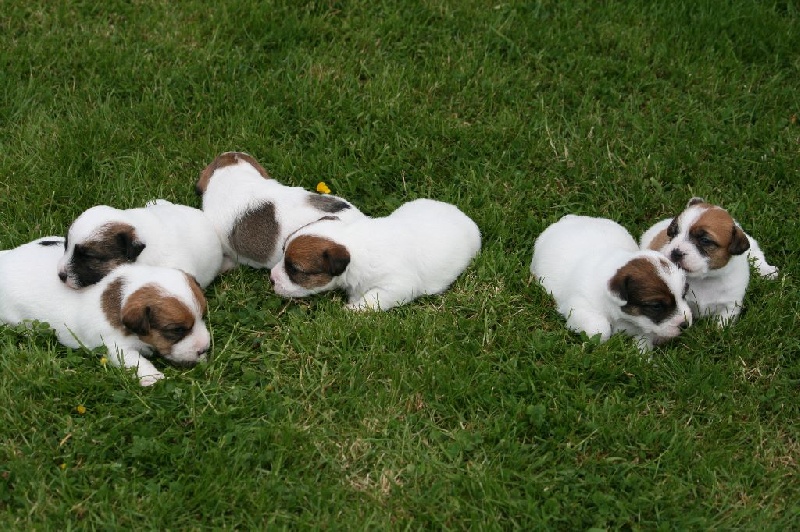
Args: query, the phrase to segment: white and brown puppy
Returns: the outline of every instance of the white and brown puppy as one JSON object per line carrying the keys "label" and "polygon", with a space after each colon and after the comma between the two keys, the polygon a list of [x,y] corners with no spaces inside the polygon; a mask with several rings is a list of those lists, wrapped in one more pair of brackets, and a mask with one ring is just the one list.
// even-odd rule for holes
{"label": "white and brown puppy", "polygon": [[55,276],[56,265],[63,254],[64,239],[60,237],[46,237],[3,252],[0,256],[0,323],[19,324],[34,321],[46,322],[54,329],[60,342],[71,348],[85,347],[91,349],[102,346],[108,349],[110,361],[117,365],[135,369],[142,386],[150,385],[164,377],[145,356],[155,352],[176,365],[191,366],[205,359],[210,343],[210,336],[203,319],[206,301],[201,289],[193,278],[180,270],[139,264],[123,264],[95,284],[81,290],[70,289]]}
{"label": "white and brown puppy", "polygon": [[201,210],[159,199],[148,203],[145,207],[123,210],[103,205],[93,207],[83,212],[71,225],[68,231],[63,255],[58,263],[58,277],[71,288],[81,288],[96,283],[119,265],[135,262],[143,264],[181,269],[194,277],[202,287],[207,287],[221,270],[223,263],[222,247],[218,236],[211,222]]}
{"label": "white and brown puppy", "polygon": [[202,208],[217,229],[226,256],[235,262],[257,268],[271,268],[280,260],[282,253],[281,245],[289,235],[301,227],[325,216],[334,215],[344,222],[364,218],[364,214],[350,203],[339,197],[314,193],[299,187],[286,186],[271,178],[263,167],[250,155],[239,152],[227,152],[220,155],[202,171],[196,186],[197,193],[202,196]]}
{"label": "white and brown puppy", "polygon": [[600,335],[601,341],[605,341],[616,332],[624,332],[636,338],[639,349],[644,351],[678,336],[692,321],[691,312],[684,298],[686,283],[685,273],[655,251],[640,251],[636,242],[626,229],[612,220],[583,216],[567,215],[545,229],[536,240],[530,269],[532,274],[555,299],[558,310],[566,319],[568,329],[577,332],[584,332],[590,336]]}
{"label": "white and brown puppy", "polygon": [[335,217],[325,217],[298,230],[286,240],[284,258],[270,273],[276,294],[286,297],[301,297],[332,289],[344,289],[348,297],[348,308],[385,310],[411,301],[420,296],[438,294],[446,290],[468,265],[481,248],[480,231],[476,224],[454,205],[428,199],[419,199],[402,205],[387,217],[362,219],[345,223]]}
{"label": "white and brown puppy", "polygon": [[702,198],[692,198],[684,211],[674,218],[660,221],[645,232],[640,241],[641,248],[660,251],[673,262],[686,271],[690,287],[687,297],[695,317],[712,316],[721,327],[730,323],[739,315],[750,276],[749,257],[753,258],[755,265],[762,276],[769,278],[777,277],[777,268],[768,264],[757,242],[746,234],[725,209],[705,202]]}

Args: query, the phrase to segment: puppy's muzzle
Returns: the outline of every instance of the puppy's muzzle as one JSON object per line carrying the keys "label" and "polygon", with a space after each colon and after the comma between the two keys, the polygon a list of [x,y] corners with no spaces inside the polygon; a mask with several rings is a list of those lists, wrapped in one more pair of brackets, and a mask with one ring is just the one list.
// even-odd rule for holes
{"label": "puppy's muzzle", "polygon": [[58,274],[59,279],[64,283],[66,283],[68,278],[68,276],[66,272],[59,271]]}
{"label": "puppy's muzzle", "polygon": [[675,264],[680,266],[680,264],[685,254],[677,248],[672,250],[670,254],[670,260]]}

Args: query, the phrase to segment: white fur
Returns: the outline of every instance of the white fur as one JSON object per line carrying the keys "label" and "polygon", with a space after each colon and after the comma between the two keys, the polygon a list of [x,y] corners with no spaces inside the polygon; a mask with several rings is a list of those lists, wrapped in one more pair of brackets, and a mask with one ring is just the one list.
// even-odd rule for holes
{"label": "white fur", "polygon": [[66,276],[66,285],[77,288],[70,266],[76,244],[84,244],[97,238],[98,230],[108,223],[121,222],[133,226],[139,241],[146,245],[136,259],[136,263],[180,269],[193,276],[203,288],[207,287],[221,271],[223,260],[222,246],[212,223],[200,209],[172,203],[162,199],[148,201],[145,207],[123,210],[103,205],[93,207],[83,212],[72,224],[68,231],[68,246],[58,264],[59,275]]}
{"label": "white fur", "polygon": [[420,296],[438,294],[446,290],[463,271],[480,250],[481,244],[480,230],[474,222],[454,205],[428,199],[419,199],[403,205],[385,218],[365,218],[346,224],[336,220],[321,220],[302,229],[290,237],[289,242],[301,235],[308,234],[327,238],[346,247],[350,255],[350,262],[345,271],[325,286],[310,290],[292,283],[282,261],[272,269],[271,277],[276,293],[285,297],[300,297],[333,289],[344,289],[348,296],[348,308],[355,310],[369,309],[384,310],[409,302]]}
{"label": "white fur", "polygon": [[[568,329],[577,332],[584,332],[590,336],[600,335],[601,341],[605,341],[616,332],[624,332],[636,338],[640,349],[645,350],[656,344],[679,335],[683,327],[691,323],[691,311],[682,296],[685,285],[685,274],[674,265],[662,266],[662,255],[651,251],[640,251],[635,241],[625,228],[608,219],[568,215],[548,227],[536,240],[531,265],[531,272],[556,301],[558,310],[566,319]],[[631,316],[620,309],[626,302],[610,290],[609,283],[619,269],[635,258],[644,258],[654,264],[659,275],[669,287],[677,302],[677,311],[659,325],[644,316]]]}
{"label": "white fur", "polygon": [[[659,250],[668,258],[675,249],[683,254],[682,265],[686,271],[689,284],[687,298],[695,317],[713,317],[719,326],[727,325],[737,318],[741,311],[746,290],[749,284],[750,274],[749,263],[751,259],[760,276],[774,280],[778,274],[778,268],[768,264],[764,255],[756,240],[745,233],[751,247],[742,255],[732,255],[726,266],[716,269],[709,268],[708,260],[698,250],[689,237],[689,230],[706,208],[699,205],[690,205],[678,216],[680,232]],[[640,238],[640,249],[648,249],[653,239],[670,225],[673,219],[666,219],[660,221],[648,229]]]}
{"label": "white fur", "polygon": [[[328,214],[336,216],[344,222],[365,218],[364,214],[349,202],[337,196],[327,195],[350,204],[350,208],[334,213],[327,213],[311,206],[308,202],[308,197],[318,195],[301,187],[286,186],[271,178],[267,179],[248,163],[243,160],[235,164],[216,169],[202,197],[202,208],[216,229],[223,246],[225,256],[235,263],[247,265],[256,268],[271,268],[281,259],[282,253],[281,245],[289,235],[301,227]],[[259,261],[238,254],[230,245],[229,238],[232,229],[243,215],[267,203],[274,204],[278,231],[275,235],[262,235],[275,241],[273,251],[267,260]]]}
{"label": "white fur", "polygon": [[[144,355],[153,352],[152,347],[141,340],[135,335],[112,326],[101,308],[101,295],[109,284],[120,278],[124,280],[123,306],[128,296],[143,285],[154,284],[166,293],[180,300],[195,314],[195,324],[187,336],[173,346],[172,354],[165,358],[174,362],[195,362],[203,360],[210,343],[210,336],[201,315],[201,310],[183,272],[173,269],[135,264],[127,264],[119,267],[96,284],[80,290],[74,290],[64,285],[55,274],[56,266],[63,252],[63,237],[46,237],[0,253],[0,323],[15,324],[37,321],[48,323],[56,333],[59,342],[71,348],[85,347],[91,349],[101,346],[108,348],[110,362],[118,365],[135,369],[142,386],[150,385],[164,377]],[[42,246],[38,242],[58,240],[60,245]]]}

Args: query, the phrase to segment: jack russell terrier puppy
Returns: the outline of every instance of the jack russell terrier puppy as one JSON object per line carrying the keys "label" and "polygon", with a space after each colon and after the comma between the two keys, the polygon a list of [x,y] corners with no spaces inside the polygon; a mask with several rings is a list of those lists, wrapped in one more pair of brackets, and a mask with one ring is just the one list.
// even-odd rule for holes
{"label": "jack russell terrier puppy", "polygon": [[555,299],[559,313],[566,317],[568,329],[577,332],[584,332],[591,337],[599,334],[602,342],[616,332],[624,332],[636,338],[639,349],[644,351],[678,336],[692,321],[691,311],[684,298],[686,286],[686,274],[655,251],[640,251],[636,242],[626,229],[612,220],[583,216],[567,215],[545,229],[536,240],[530,269],[532,274]]}
{"label": "jack russell terrier puppy", "polygon": [[103,205],[93,207],[85,211],[73,222],[68,231],[62,256],[57,265],[58,276],[70,288],[81,288],[98,282],[119,265],[135,262],[142,264],[180,269],[193,276],[202,287],[208,286],[222,269],[223,261],[222,246],[213,225],[201,210],[159,199],[149,202],[145,207],[123,210]]}
{"label": "jack russell terrier puppy", "polygon": [[327,215],[334,215],[344,222],[361,219],[366,216],[350,203],[339,197],[314,193],[299,187],[286,186],[271,178],[263,167],[250,155],[239,152],[227,152],[218,156],[202,172],[196,184],[196,192],[202,196],[202,208],[218,232],[225,254],[229,261],[257,268],[272,268],[280,259],[282,254],[281,245],[290,234],[305,225]]}
{"label": "jack russell terrier puppy", "polygon": [[333,289],[344,289],[348,297],[348,308],[353,310],[372,309],[386,310],[411,301],[420,296],[438,294],[446,290],[468,265],[481,248],[481,236],[478,226],[454,205],[428,199],[419,199],[402,205],[387,217],[363,219],[346,223],[333,216],[325,216],[297,230],[286,239],[283,260],[271,270],[271,279],[276,293],[284,297],[301,297]]}
{"label": "jack russell terrier puppy", "polygon": [[674,218],[660,221],[645,232],[641,239],[640,248],[659,251],[686,272],[689,283],[689,291],[687,297],[695,317],[712,316],[720,327],[729,324],[739,315],[750,276],[748,257],[753,259],[756,268],[763,277],[772,279],[777,277],[778,269],[768,264],[757,242],[744,232],[725,209],[705,202],[702,198],[692,198],[684,211]]}
{"label": "jack russell terrier puppy", "polygon": [[180,270],[139,264],[123,264],[96,283],[81,290],[70,289],[55,276],[56,266],[63,253],[64,241],[63,237],[46,237],[0,253],[0,323],[13,325],[36,321],[48,323],[55,332],[60,343],[72,348],[85,347],[91,349],[102,346],[108,349],[109,359],[113,364],[135,369],[141,386],[149,386],[164,377],[144,355],[154,353],[179,366],[192,366],[205,359],[210,343],[210,336],[203,319],[206,308],[206,300],[200,287],[193,278]]}

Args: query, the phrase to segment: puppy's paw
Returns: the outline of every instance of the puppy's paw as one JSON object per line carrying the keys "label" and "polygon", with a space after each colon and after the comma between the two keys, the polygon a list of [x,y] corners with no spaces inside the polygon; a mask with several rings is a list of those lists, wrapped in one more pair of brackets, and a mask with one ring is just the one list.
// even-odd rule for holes
{"label": "puppy's paw", "polygon": [[162,373],[158,372],[159,373],[150,374],[142,376],[139,379],[140,385],[144,387],[151,386],[160,380],[164,379],[166,377]]}
{"label": "puppy's paw", "polygon": [[220,269],[220,273],[224,273],[229,271],[237,267],[238,263],[232,258],[226,255],[223,258],[223,262]]}
{"label": "puppy's paw", "polygon": [[145,208],[147,208],[159,205],[171,205],[173,204],[169,201],[164,199],[152,199],[148,201],[147,201],[145,205]]}
{"label": "puppy's paw", "polygon": [[779,273],[779,268],[766,264],[758,266],[758,269],[760,276],[766,279],[771,280],[777,280]]}

